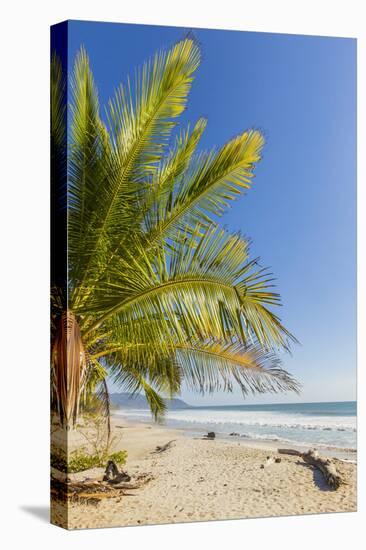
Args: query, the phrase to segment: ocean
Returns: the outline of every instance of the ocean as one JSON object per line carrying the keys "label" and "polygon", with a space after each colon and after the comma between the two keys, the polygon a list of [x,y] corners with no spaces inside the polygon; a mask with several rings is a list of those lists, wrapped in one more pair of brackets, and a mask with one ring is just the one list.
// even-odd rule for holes
{"label": "ocean", "polygon": [[[226,406],[195,407],[183,409],[168,410],[165,417],[164,424],[168,426],[184,429],[195,433],[206,433],[213,430],[219,437],[227,437],[234,432],[239,437],[254,440],[287,442],[296,445],[312,445],[320,447],[336,447],[342,449],[356,449],[356,401],[349,402],[334,402],[283,404],[248,405]],[[144,422],[151,421],[151,415],[148,410],[138,409],[121,409],[113,413],[138,421]]]}

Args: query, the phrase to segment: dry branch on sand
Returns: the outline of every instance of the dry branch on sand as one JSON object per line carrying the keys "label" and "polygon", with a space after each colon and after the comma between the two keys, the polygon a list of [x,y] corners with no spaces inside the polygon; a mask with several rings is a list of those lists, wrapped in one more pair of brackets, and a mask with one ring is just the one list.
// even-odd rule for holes
{"label": "dry branch on sand", "polygon": [[176,440],[172,440],[162,446],[156,446],[155,451],[152,451],[152,454],[156,454],[161,453],[165,451],[170,448],[175,441]]}

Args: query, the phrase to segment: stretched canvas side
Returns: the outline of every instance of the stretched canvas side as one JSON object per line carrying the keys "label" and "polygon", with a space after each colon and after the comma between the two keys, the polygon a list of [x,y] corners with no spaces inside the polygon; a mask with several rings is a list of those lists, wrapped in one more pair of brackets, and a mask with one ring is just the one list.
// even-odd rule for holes
{"label": "stretched canvas side", "polygon": [[68,360],[67,319],[64,312],[68,310],[67,263],[67,123],[68,23],[64,22],[51,27],[50,101],[51,107],[51,248],[51,409],[51,523],[68,529],[68,505],[66,493],[66,468],[68,452],[68,423],[62,405],[66,403],[70,389],[67,364]]}

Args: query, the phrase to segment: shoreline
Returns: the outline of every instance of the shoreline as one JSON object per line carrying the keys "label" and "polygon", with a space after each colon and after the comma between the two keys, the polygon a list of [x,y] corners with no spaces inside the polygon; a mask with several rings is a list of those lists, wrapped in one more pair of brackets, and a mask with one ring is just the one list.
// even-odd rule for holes
{"label": "shoreline", "polygon": [[[307,451],[311,448],[317,448],[321,454],[330,458],[335,458],[357,464],[357,449],[349,448],[345,448],[333,445],[318,444],[314,443],[310,444],[305,442],[294,442],[287,440],[281,440],[280,438],[272,439],[256,439],[241,435],[237,435],[233,436],[225,433],[216,432],[216,440],[222,440],[235,442],[239,442],[244,446],[255,449],[275,452],[279,448],[287,448],[303,452]],[[132,419],[122,414],[113,414],[112,418],[115,423],[122,422],[127,426],[132,427],[145,426],[165,430],[172,433],[176,433],[189,438],[201,438],[208,432],[198,428],[191,428],[180,426],[171,426],[164,424],[157,424],[152,421],[140,420]]]}

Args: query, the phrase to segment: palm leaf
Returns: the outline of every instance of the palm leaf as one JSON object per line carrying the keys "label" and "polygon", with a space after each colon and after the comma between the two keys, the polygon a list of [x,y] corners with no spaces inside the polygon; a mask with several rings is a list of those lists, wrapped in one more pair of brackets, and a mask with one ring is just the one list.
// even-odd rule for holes
{"label": "palm leaf", "polygon": [[[238,384],[244,394],[254,393],[293,391],[298,392],[300,387],[290,374],[281,368],[280,362],[275,354],[266,352],[262,349],[252,345],[248,346],[238,343],[228,343],[211,340],[204,342],[196,340],[184,343],[170,344],[163,342],[131,344],[123,346],[115,344],[114,348],[106,348],[97,355],[103,356],[111,367],[114,381],[122,387],[128,382],[128,390],[140,391],[141,387],[134,377],[136,371],[156,385],[160,392],[167,393],[167,389],[160,382],[171,378],[177,386],[175,393],[183,381],[190,389],[203,393],[221,390],[232,392],[234,384]],[[169,364],[169,377],[166,369]]]}
{"label": "palm leaf", "polygon": [[200,62],[200,51],[193,39],[188,38],[179,42],[167,52],[161,52],[143,66],[142,70],[137,72],[135,79],[135,87],[132,93],[130,80],[125,87],[121,86],[109,104],[109,119],[114,146],[119,153],[123,170],[122,179],[128,177],[136,181],[145,182],[148,175],[155,172],[168,139],[175,124],[174,119],[183,112],[193,79],[193,75]]}
{"label": "palm leaf", "polygon": [[239,343],[230,344],[211,341],[206,343],[198,342],[184,346],[177,346],[177,360],[181,368],[183,380],[192,390],[198,390],[202,393],[222,390],[232,392],[234,383],[238,384],[245,397],[249,393],[255,394],[268,392],[273,393],[288,391],[299,392],[299,385],[290,374],[281,368],[280,360],[272,353],[268,353],[254,346],[244,346]]}
{"label": "palm leaf", "polygon": [[113,278],[113,284],[107,282],[94,292],[94,301],[84,313],[96,316],[97,321],[83,333],[86,338],[103,323],[109,322],[112,330],[124,339],[123,330],[133,340],[139,318],[149,322],[150,337],[159,340],[173,337],[182,342],[197,334],[202,339],[213,337],[217,339],[239,340],[245,343],[256,342],[266,347],[287,347],[289,339],[294,339],[266,305],[280,305],[279,295],[272,291],[273,280],[264,269],[255,269],[258,261],[249,261],[248,253],[249,243],[238,234],[233,234],[213,226],[206,232],[201,233],[199,225],[195,231],[196,239],[184,238],[152,255],[141,249],[139,261],[132,257],[121,260]]}
{"label": "palm leaf", "polygon": [[[87,294],[90,288],[88,280],[98,278],[98,271],[103,269],[135,226],[140,196],[144,189],[143,184],[156,169],[175,123],[173,119],[181,114],[185,107],[194,72],[199,65],[200,57],[199,49],[193,40],[188,38],[176,44],[170,51],[158,54],[137,73],[135,81],[135,93],[132,97],[130,82],[126,87],[120,87],[114,99],[109,104],[109,121],[111,141],[111,149],[105,160],[103,185],[98,190],[98,203],[94,200],[96,196],[92,189],[90,194],[94,215],[86,233],[81,241],[80,257],[84,259],[83,266],[83,273],[77,280],[78,291],[76,295]],[[76,66],[75,82],[79,82],[81,78]],[[70,207],[80,211],[80,205],[71,203]],[[71,222],[69,232],[73,234],[74,230]],[[75,115],[81,110],[77,104]]]}
{"label": "palm leaf", "polygon": [[194,225],[205,222],[211,224],[214,219],[224,213],[232,201],[239,197],[245,190],[249,189],[255,164],[260,160],[264,139],[260,132],[251,130],[240,135],[223,146],[217,153],[213,151],[207,154],[200,154],[189,167],[181,178],[172,182],[171,193],[158,196],[159,207],[151,210],[147,225],[151,229],[146,238],[148,247],[167,238],[174,238],[179,230],[186,230],[187,224]]}
{"label": "palm leaf", "polygon": [[161,419],[166,410],[166,403],[164,399],[148,380],[140,369],[133,365],[124,364],[122,368],[117,368],[118,363],[112,363],[112,378],[115,384],[119,384],[119,386],[129,393],[132,397],[139,393],[143,392],[146,398],[155,421]]}
{"label": "palm leaf", "polygon": [[[66,85],[65,78],[63,74],[61,61],[57,54],[53,52],[51,62],[51,70],[50,81],[51,91],[50,95],[51,107],[51,157],[58,160],[57,164],[51,163],[51,166],[54,166],[54,177],[59,177],[60,171],[63,175],[65,165],[64,161],[66,157],[66,96]],[[57,183],[53,182],[56,189]]]}

